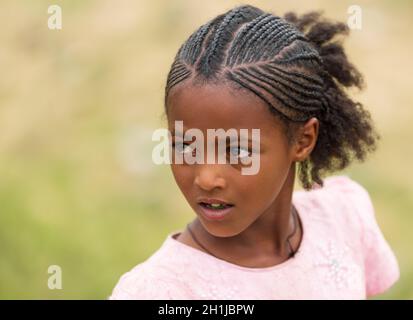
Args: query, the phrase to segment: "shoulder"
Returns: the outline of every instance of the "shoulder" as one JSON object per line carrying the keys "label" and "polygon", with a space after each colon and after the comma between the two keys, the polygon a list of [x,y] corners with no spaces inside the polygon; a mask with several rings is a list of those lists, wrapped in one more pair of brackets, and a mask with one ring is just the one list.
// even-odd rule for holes
{"label": "shoulder", "polygon": [[361,206],[367,209],[372,209],[372,205],[370,196],[366,188],[358,182],[354,180],[348,176],[344,175],[340,175],[338,176],[332,176],[325,179],[325,186],[326,190],[334,193],[342,199],[347,201],[350,200],[352,204],[356,207]]}
{"label": "shoulder", "polygon": [[166,299],[164,300],[179,299],[180,292],[180,284],[177,280],[165,273],[161,273],[157,270],[149,270],[147,267],[139,265],[132,270],[122,275],[108,299],[111,300],[155,300]]}
{"label": "shoulder", "polygon": [[329,214],[334,214],[334,218],[341,222],[343,228],[349,227],[354,231],[359,232],[361,238],[365,237],[367,232],[369,232],[376,223],[375,209],[370,194],[366,188],[360,183],[346,175],[338,175],[334,176],[331,176],[325,179],[323,188],[316,189],[317,197],[324,207],[325,211]]}
{"label": "shoulder", "polygon": [[321,221],[326,230],[322,233],[324,238],[327,235],[331,237],[340,237],[346,241],[353,249],[353,251],[361,255],[361,264],[364,270],[366,284],[366,295],[369,297],[383,292],[396,282],[399,277],[399,266],[395,255],[384,235],[381,229],[376,215],[374,206],[370,195],[365,187],[348,176],[344,175],[338,176],[330,176],[324,180],[324,186],[306,192],[305,202],[314,209],[311,215],[311,219],[317,223]]}
{"label": "shoulder", "polygon": [[178,260],[174,258],[174,252],[169,251],[165,244],[153,254],[148,259],[132,268],[132,269],[121,276],[108,299],[111,300],[160,300],[183,299],[187,299],[188,295],[186,287],[179,277],[179,273],[175,271],[180,268],[176,264]]}
{"label": "shoulder", "polygon": [[366,188],[356,181],[346,175],[336,175],[325,178],[322,187],[317,185],[312,189],[308,191],[299,191],[299,194],[303,196],[303,203],[309,210],[313,209],[314,213],[318,219],[340,221],[342,226],[356,226],[360,224],[360,219],[367,219],[374,214],[374,210],[370,196]]}
{"label": "shoulder", "polygon": [[311,190],[310,193],[312,192],[317,195],[321,198],[328,196],[333,197],[334,200],[341,199],[346,200],[350,200],[354,203],[365,205],[370,202],[370,197],[368,191],[358,182],[346,175],[336,175],[334,176],[330,176],[324,179],[323,187],[318,186]]}
{"label": "shoulder", "polygon": [[304,202],[311,214],[311,219],[315,221],[323,221],[323,224],[333,233],[337,235],[340,234],[355,247],[361,246],[365,239],[371,234],[371,230],[377,231],[376,224],[375,209],[370,194],[364,186],[347,175],[336,175],[325,178],[323,187],[317,186],[309,191],[303,191],[304,195]]}

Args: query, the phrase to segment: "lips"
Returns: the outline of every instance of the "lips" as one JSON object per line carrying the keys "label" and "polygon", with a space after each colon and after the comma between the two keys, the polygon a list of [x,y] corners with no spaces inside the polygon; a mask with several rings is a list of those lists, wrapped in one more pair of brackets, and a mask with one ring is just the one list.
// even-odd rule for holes
{"label": "lips", "polygon": [[213,198],[199,198],[198,201],[198,203],[213,204],[231,205],[234,205],[229,202],[221,199]]}
{"label": "lips", "polygon": [[224,200],[220,199],[202,198],[203,199],[199,199],[198,203],[200,207],[202,213],[207,219],[212,220],[218,220],[222,219],[228,215],[232,210],[233,206],[235,205]]}
{"label": "lips", "polygon": [[219,210],[228,208],[233,206],[234,205],[228,204],[221,204],[215,203],[211,204],[202,202],[198,204],[200,204],[203,207],[214,210]]}

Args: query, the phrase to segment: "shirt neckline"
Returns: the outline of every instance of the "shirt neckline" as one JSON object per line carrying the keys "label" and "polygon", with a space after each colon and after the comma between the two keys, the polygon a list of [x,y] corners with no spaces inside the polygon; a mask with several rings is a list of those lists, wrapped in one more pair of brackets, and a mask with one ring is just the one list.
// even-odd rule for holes
{"label": "shirt neckline", "polygon": [[306,214],[304,211],[304,205],[303,207],[297,197],[304,191],[298,190],[293,193],[292,202],[295,207],[296,207],[299,219],[301,223],[303,235],[298,248],[294,256],[288,259],[281,263],[272,266],[255,268],[241,266],[213,256],[205,252],[188,245],[177,240],[172,237],[178,234],[183,231],[175,231],[169,234],[166,241],[170,244],[177,246],[193,254],[196,254],[205,259],[208,259],[223,265],[227,267],[249,272],[267,272],[284,268],[292,264],[301,259],[301,258],[305,252],[309,237],[308,233],[309,231],[309,226]]}

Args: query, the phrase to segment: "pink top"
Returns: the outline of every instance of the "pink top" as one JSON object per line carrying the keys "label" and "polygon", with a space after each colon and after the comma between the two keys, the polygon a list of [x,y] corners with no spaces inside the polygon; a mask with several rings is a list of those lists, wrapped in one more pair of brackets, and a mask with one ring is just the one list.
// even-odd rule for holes
{"label": "pink top", "polygon": [[278,265],[261,268],[249,268],[227,262],[173,239],[171,236],[181,231],[176,231],[169,234],[160,248],[147,259],[122,276],[108,299],[343,299],[361,299],[384,292],[399,279],[399,267],[395,255],[383,235],[376,221],[374,210],[369,194],[362,186],[346,175],[326,177],[323,188],[318,187],[308,191],[302,190],[294,191],[292,200],[298,211],[303,225],[303,237],[298,251],[294,257]]}

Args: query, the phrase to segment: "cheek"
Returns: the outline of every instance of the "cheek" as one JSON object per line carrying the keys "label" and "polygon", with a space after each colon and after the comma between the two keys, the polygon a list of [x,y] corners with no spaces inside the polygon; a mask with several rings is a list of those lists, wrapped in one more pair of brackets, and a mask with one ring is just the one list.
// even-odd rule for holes
{"label": "cheek", "polygon": [[260,202],[273,201],[275,196],[279,193],[283,185],[288,174],[289,167],[287,159],[281,159],[272,154],[268,154],[266,155],[262,155],[260,161],[260,167],[257,175],[243,176],[240,177],[243,181],[237,184],[244,187],[240,190],[243,199],[257,199],[251,202],[259,203]]}
{"label": "cheek", "polygon": [[185,194],[189,191],[193,183],[193,174],[191,168],[191,166],[178,165],[172,164],[171,167],[172,172],[176,182],[181,191]]}
{"label": "cheek", "polygon": [[288,158],[280,155],[276,153],[271,153],[273,154],[268,154],[261,157],[261,162],[260,172],[262,179],[268,183],[282,183],[287,175],[289,170],[290,164]]}

